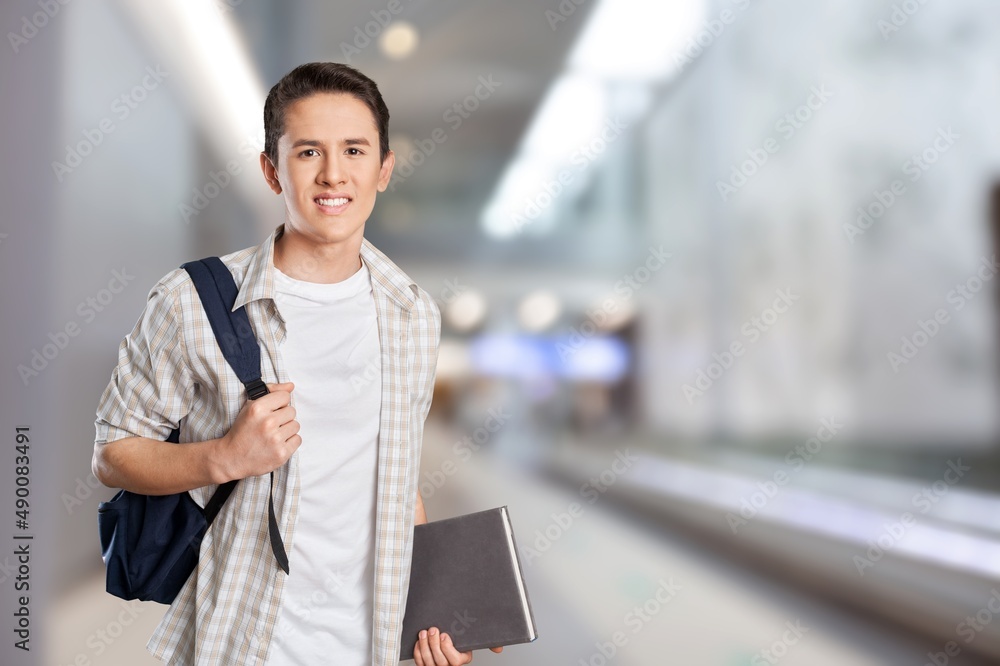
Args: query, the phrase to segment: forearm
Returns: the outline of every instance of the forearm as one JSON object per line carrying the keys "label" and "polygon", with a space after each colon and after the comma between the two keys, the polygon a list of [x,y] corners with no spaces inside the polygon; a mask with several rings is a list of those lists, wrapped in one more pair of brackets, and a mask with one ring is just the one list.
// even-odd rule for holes
{"label": "forearm", "polygon": [[428,522],[421,495],[420,496],[419,489],[416,494],[415,510],[414,515],[414,524],[417,525],[424,524]]}
{"label": "forearm", "polygon": [[177,493],[229,480],[220,461],[219,452],[221,439],[179,444],[140,437],[131,437],[96,446],[92,466],[96,478],[108,487],[119,488],[146,495],[164,495]]}

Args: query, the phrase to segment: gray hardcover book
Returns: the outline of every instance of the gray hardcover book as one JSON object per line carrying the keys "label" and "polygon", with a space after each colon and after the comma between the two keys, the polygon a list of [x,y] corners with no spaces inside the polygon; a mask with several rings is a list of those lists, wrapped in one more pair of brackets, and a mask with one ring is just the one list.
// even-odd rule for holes
{"label": "gray hardcover book", "polygon": [[409,589],[402,630],[401,660],[410,659],[420,631],[434,626],[450,636],[455,647],[462,651],[532,642],[537,636],[507,506],[415,526]]}

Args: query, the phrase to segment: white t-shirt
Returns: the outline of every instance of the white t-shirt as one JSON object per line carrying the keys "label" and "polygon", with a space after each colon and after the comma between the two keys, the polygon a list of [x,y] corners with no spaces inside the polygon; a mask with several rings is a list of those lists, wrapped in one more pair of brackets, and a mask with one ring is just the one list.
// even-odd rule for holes
{"label": "white t-shirt", "polygon": [[295,384],[292,397],[303,443],[297,451],[302,486],[289,563],[290,572],[283,591],[281,608],[268,659],[269,666],[332,664],[346,666],[370,664],[372,657],[373,583],[377,449],[381,397],[380,348],[375,307],[368,268],[363,266],[348,279],[331,285],[298,281],[276,270],[276,304],[286,324],[286,336],[279,349],[290,381]]}

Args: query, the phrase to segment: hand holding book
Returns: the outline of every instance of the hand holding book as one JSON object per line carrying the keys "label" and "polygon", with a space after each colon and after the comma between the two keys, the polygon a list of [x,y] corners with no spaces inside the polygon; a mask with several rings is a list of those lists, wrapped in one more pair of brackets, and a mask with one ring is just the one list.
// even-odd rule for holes
{"label": "hand holding book", "polygon": [[493,509],[415,526],[410,578],[402,631],[401,660],[414,659],[416,666],[444,666],[463,665],[472,661],[473,650],[488,648],[499,653],[503,646],[533,641],[537,637],[507,507]]}
{"label": "hand holding book", "polygon": [[[460,652],[455,648],[448,633],[440,633],[436,627],[432,627],[427,630],[422,630],[413,651],[413,658],[416,666],[461,666],[472,662],[472,651]],[[491,651],[498,653],[503,651],[503,647],[491,647]]]}

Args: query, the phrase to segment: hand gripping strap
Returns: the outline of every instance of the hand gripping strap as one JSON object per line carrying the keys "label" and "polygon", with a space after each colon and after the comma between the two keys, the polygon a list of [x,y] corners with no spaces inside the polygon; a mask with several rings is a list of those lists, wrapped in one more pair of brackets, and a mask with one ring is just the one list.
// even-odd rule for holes
{"label": "hand gripping strap", "polygon": [[[190,274],[208,317],[210,324],[225,358],[247,390],[248,399],[254,400],[269,393],[261,377],[259,346],[248,319],[245,306],[233,311],[238,289],[230,271],[218,257],[209,257],[204,259],[185,263],[181,266]],[[285,573],[289,573],[288,559],[276,520],[273,502],[273,491],[274,477],[271,471],[268,513],[268,527],[271,546],[278,565]],[[237,481],[233,480],[220,486],[205,507],[205,517],[210,525],[234,489]]]}

